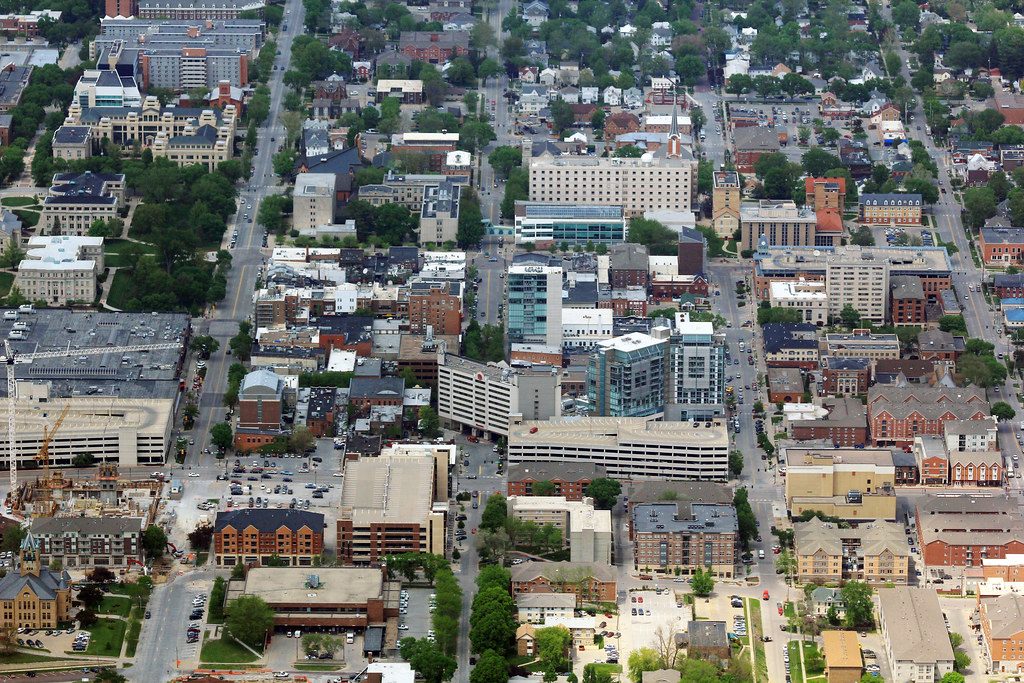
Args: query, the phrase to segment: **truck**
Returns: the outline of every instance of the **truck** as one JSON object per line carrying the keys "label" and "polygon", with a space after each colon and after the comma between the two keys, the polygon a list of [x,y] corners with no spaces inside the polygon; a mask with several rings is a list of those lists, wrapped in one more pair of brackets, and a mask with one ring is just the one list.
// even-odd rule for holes
{"label": "truck", "polygon": [[785,131],[780,131],[778,134],[778,141],[781,146],[786,146],[788,143],[788,133]]}

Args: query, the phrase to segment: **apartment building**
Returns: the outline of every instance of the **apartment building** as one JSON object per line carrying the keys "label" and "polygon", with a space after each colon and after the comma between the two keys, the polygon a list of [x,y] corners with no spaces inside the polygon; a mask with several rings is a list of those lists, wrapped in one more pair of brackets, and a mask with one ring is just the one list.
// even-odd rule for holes
{"label": "apartment building", "polygon": [[725,402],[726,350],[723,336],[715,333],[713,324],[709,322],[691,322],[685,314],[677,314],[669,345],[668,368],[669,383],[668,398],[674,417],[684,420],[701,420],[723,415]]}
{"label": "apartment building", "polygon": [[158,47],[213,47],[243,50],[251,56],[255,55],[264,43],[266,26],[262,19],[212,19],[198,22],[167,19],[144,19],[127,16],[108,15],[100,19],[100,33],[88,46],[93,59],[109,50]]}
{"label": "apartment building", "polygon": [[918,538],[924,562],[932,576],[948,573],[950,568],[977,567],[986,559],[1004,558],[1008,555],[1024,553],[1024,520],[1015,502],[998,493],[990,495],[979,494],[944,497],[930,496],[917,504],[915,511]]}
{"label": "apartment building", "polygon": [[429,330],[435,335],[461,335],[462,311],[462,299],[457,288],[448,283],[442,283],[427,281],[410,282],[407,299],[410,331],[417,334],[426,334]]}
{"label": "apartment building", "polygon": [[762,337],[767,367],[797,367],[809,370],[817,369],[819,362],[818,327],[809,323],[768,323],[762,327]]}
{"label": "apartment building", "polygon": [[509,342],[513,344],[538,344],[560,348],[562,343],[561,335],[562,285],[563,272],[561,267],[530,265],[513,265],[508,269],[507,280],[507,331]]}
{"label": "apartment building", "polygon": [[396,97],[401,104],[419,104],[423,102],[423,81],[408,79],[378,79],[375,98],[378,104],[382,102],[389,97]]}
{"label": "apartment building", "polygon": [[174,90],[207,89],[216,87],[220,81],[228,81],[233,87],[242,88],[249,84],[249,65],[250,55],[244,50],[228,48],[209,47],[169,46],[143,49],[140,56],[141,80],[144,89],[157,88],[166,88]]}
{"label": "apartment building", "polygon": [[888,661],[892,671],[893,680],[914,683],[934,683],[953,670],[954,657],[936,592],[932,589],[902,586],[893,588],[879,588],[878,593],[879,624]]}
{"label": "apartment building", "polygon": [[956,420],[945,422],[943,426],[943,430],[947,451],[952,452],[989,452],[998,451],[998,424],[996,418],[990,416],[979,420]]}
{"label": "apartment building", "polygon": [[813,517],[810,521],[794,523],[794,553],[797,565],[796,577],[800,583],[839,584],[853,580],[863,581],[876,585],[890,584],[907,585],[909,578],[909,549],[902,525],[894,522],[878,521],[845,528]]}
{"label": "apartment building", "polygon": [[616,598],[617,570],[613,565],[598,563],[548,562],[527,561],[511,567],[511,591],[515,598],[523,594],[550,593],[572,594],[576,596],[578,606],[585,602],[614,602]]}
{"label": "apartment building", "polygon": [[435,458],[429,455],[415,456],[383,455],[377,458],[361,459],[348,462],[341,497],[340,513],[337,522],[337,553],[340,562],[347,565],[378,565],[386,555],[404,553],[427,553],[446,555],[445,523],[448,512],[448,490],[436,487]]}
{"label": "apartment building", "polygon": [[889,289],[890,263],[889,259],[876,259],[872,253],[850,253],[845,251],[827,257],[825,266],[826,289],[829,299],[829,313],[836,320],[846,306],[851,306],[860,313],[862,318],[878,324],[884,323],[888,316],[887,304]]}
{"label": "apartment building", "polygon": [[588,365],[588,395],[595,415],[617,417],[643,417],[663,413],[670,385],[669,372],[669,345],[667,340],[655,338],[644,333],[632,333],[596,343]]}
{"label": "apartment building", "polygon": [[442,64],[456,57],[469,55],[469,35],[463,32],[411,31],[403,31],[400,37],[398,49],[401,53],[414,60],[437,64]]}
{"label": "apartment building", "polygon": [[795,517],[808,510],[817,510],[829,515],[853,521],[896,519],[895,466],[891,451],[886,449],[821,448],[783,447],[780,454],[787,467],[785,486],[786,504],[791,514]]}
{"label": "apartment building", "polygon": [[319,226],[333,224],[335,220],[336,198],[336,185],[337,177],[331,173],[299,173],[296,177],[293,198],[293,227],[299,231],[315,229]]}
{"label": "apartment building", "polygon": [[607,473],[603,467],[588,463],[533,462],[526,464],[509,466],[507,477],[507,496],[553,495],[562,497],[569,501],[579,501],[583,500],[586,489],[594,479],[603,478]]}
{"label": "apartment building", "polygon": [[52,235],[30,237],[24,259],[19,264],[14,284],[27,299],[33,301],[46,301],[49,305],[64,306],[72,302],[92,304],[97,296],[96,286],[97,276],[104,270],[103,237]]}
{"label": "apartment building", "polygon": [[713,176],[712,215],[712,224],[718,237],[729,238],[740,228],[741,189],[739,179],[739,174],[734,171],[714,171]]}
{"label": "apartment building", "polygon": [[509,420],[512,415],[522,415],[523,419],[544,421],[561,415],[561,393],[562,373],[552,373],[550,367],[536,368],[512,368],[504,364],[482,363],[447,353],[442,349],[438,355],[438,414],[443,423],[451,427],[496,440],[509,435]]}
{"label": "apartment building", "polygon": [[888,194],[862,194],[859,199],[859,213],[858,220],[863,224],[874,225],[914,226],[922,224],[922,199],[920,194],[909,194],[892,193]]}
{"label": "apartment building", "polygon": [[810,207],[812,211],[817,212],[825,210],[830,210],[842,212],[845,208],[846,194],[846,177],[830,178],[809,177],[804,180],[805,188],[806,205]]}
{"label": "apartment building", "polygon": [[889,320],[894,325],[901,325],[924,326],[927,322],[927,299],[920,278],[916,276],[898,276],[890,278],[890,309]]}
{"label": "apartment building", "polygon": [[894,334],[873,334],[869,328],[854,329],[851,333],[830,333],[825,335],[822,347],[823,353],[833,358],[865,358],[873,361],[884,360],[898,360],[901,356],[901,349],[898,336]]}
{"label": "apartment building", "polygon": [[625,218],[642,215],[646,212],[665,209],[682,212],[693,211],[696,189],[696,162],[691,153],[680,149],[679,156],[647,154],[640,158],[611,158],[569,155],[554,156],[548,150],[535,157],[524,148],[524,158],[529,167],[530,201],[536,202],[571,205],[601,205],[622,207]]}
{"label": "apartment building", "polygon": [[729,505],[665,502],[637,504],[632,507],[630,521],[630,532],[633,543],[634,565],[636,569],[656,568],[661,571],[673,572],[677,569],[688,575],[699,569],[707,570],[722,578],[732,578],[736,563],[736,548],[738,525],[735,508]]}
{"label": "apartment building", "polygon": [[32,523],[32,533],[38,541],[40,560],[48,565],[56,561],[64,568],[86,571],[90,568],[102,566],[113,570],[130,568],[131,563],[141,567],[145,558],[142,541],[143,519],[136,517],[47,517],[35,519]]}
{"label": "apartment building", "polygon": [[951,333],[938,329],[929,329],[921,332],[918,337],[918,348],[920,360],[942,361],[948,366],[953,366],[961,353],[964,351],[966,340],[964,336],[955,336]]}
{"label": "apartment building", "polygon": [[997,597],[980,600],[978,607],[982,633],[985,641],[984,655],[987,670],[996,673],[1008,673],[1019,674],[1024,672],[1024,596],[1014,593],[1006,593]]}
{"label": "apartment building", "polygon": [[461,190],[461,186],[453,181],[446,179],[441,184],[425,186],[423,202],[420,208],[418,236],[418,242],[420,246],[436,244],[454,243],[457,239]]}
{"label": "apartment building", "polygon": [[577,600],[574,594],[567,593],[524,593],[517,596],[516,603],[519,623],[544,624],[547,619],[565,619],[574,617]]}
{"label": "apartment building", "polygon": [[744,202],[740,208],[740,224],[741,232],[740,249],[753,251],[761,245],[768,246],[814,246],[817,222],[815,213],[805,207],[798,207],[794,202],[787,200],[761,200],[757,202]]}
{"label": "apartment building", "polygon": [[136,0],[138,17],[144,19],[165,19],[192,21],[201,21],[211,19],[236,19],[243,14],[254,13],[262,13],[264,4],[256,0]]}
{"label": "apartment building", "polygon": [[828,324],[830,312],[829,299],[825,283],[814,281],[775,281],[770,284],[769,303],[774,308],[791,309],[800,312],[802,322],[814,324],[820,327]]}
{"label": "apartment building", "polygon": [[589,243],[615,244],[622,243],[626,237],[626,223],[622,207],[591,204],[576,204],[572,205],[516,200],[514,212],[515,239],[517,244],[533,244],[540,249],[553,244],[585,245]]}
{"label": "apartment building", "polygon": [[611,514],[610,510],[595,510],[593,500],[588,497],[578,501],[572,501],[560,496],[511,496],[508,500],[509,516],[520,520],[532,522],[539,527],[550,525],[562,533],[563,543],[570,549],[570,562],[611,563],[613,542]]}
{"label": "apartment building", "polygon": [[875,445],[890,445],[909,446],[917,435],[942,436],[944,423],[955,420],[982,420],[990,416],[990,405],[986,399],[984,390],[974,386],[949,388],[941,385],[932,386],[920,385],[901,387],[876,385],[869,389],[867,405],[868,417],[872,438]]}
{"label": "apartment building", "polygon": [[645,418],[577,417],[569,419],[551,419],[547,421],[529,421],[513,418],[508,431],[508,463],[512,465],[551,461],[573,463],[591,463],[604,467],[610,477],[706,480],[726,480],[729,440],[727,425],[720,419],[698,422],[654,422]]}
{"label": "apartment building", "polygon": [[293,509],[264,509],[248,508],[222,511],[218,512],[215,520],[213,539],[215,564],[219,567],[231,567],[241,563],[250,566],[265,566],[272,560],[276,563],[283,562],[288,566],[311,567],[324,550],[324,514]]}
{"label": "apartment building", "polygon": [[88,171],[82,174],[66,173],[55,174],[47,196],[43,199],[39,234],[85,236],[96,220],[108,221],[118,217],[118,212],[124,197],[125,178],[124,174],[113,174],[93,173]]}

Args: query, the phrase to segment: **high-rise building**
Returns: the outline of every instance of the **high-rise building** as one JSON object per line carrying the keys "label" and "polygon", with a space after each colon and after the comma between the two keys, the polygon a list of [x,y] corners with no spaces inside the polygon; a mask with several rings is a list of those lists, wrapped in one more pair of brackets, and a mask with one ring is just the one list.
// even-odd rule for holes
{"label": "high-rise building", "polygon": [[588,365],[588,395],[595,415],[617,417],[644,417],[663,412],[668,395],[669,381],[668,365],[669,345],[667,340],[640,333],[632,333],[597,343]]}
{"label": "high-rise building", "polygon": [[744,203],[740,209],[741,249],[753,251],[762,243],[772,246],[815,246],[817,218],[814,212],[805,207],[799,207],[791,200],[762,200],[757,203]]}
{"label": "high-rise building", "polygon": [[512,265],[508,272],[508,332],[509,342],[515,344],[537,344],[561,347],[562,341],[561,311],[562,307],[562,271],[561,267],[532,265]]}
{"label": "high-rise building", "polygon": [[690,322],[685,316],[679,315],[671,339],[669,354],[669,403],[679,404],[680,420],[703,419],[723,414],[725,399],[725,347],[723,337],[715,335],[712,322]]}
{"label": "high-rise building", "polygon": [[740,208],[741,198],[739,174],[734,171],[719,171],[713,173],[712,220],[712,224],[717,235],[724,238],[731,237],[740,226]]}

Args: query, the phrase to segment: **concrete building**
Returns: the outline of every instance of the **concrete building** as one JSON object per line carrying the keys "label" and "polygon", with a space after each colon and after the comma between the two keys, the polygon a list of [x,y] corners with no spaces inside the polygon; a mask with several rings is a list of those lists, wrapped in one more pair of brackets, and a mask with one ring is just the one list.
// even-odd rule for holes
{"label": "concrete building", "polygon": [[569,501],[582,501],[586,489],[594,479],[605,477],[607,473],[602,467],[587,463],[533,462],[528,464],[509,466],[507,477],[507,496],[553,495],[562,497]]}
{"label": "concrete building", "polygon": [[418,242],[422,246],[433,244],[441,245],[455,242],[458,235],[459,207],[461,186],[455,182],[446,179],[437,185],[431,185],[424,188],[423,204],[420,208]]}
{"label": "concrete building", "polygon": [[792,309],[796,310],[800,313],[802,322],[812,323],[820,327],[828,324],[830,305],[825,283],[813,281],[793,281],[785,282],[775,281],[770,284],[769,302],[773,308]]}
{"label": "concrete building", "polygon": [[713,175],[712,218],[712,224],[718,237],[730,238],[740,226],[741,191],[738,172],[733,171],[715,171]]}
{"label": "concrete building", "polygon": [[66,570],[52,570],[42,562],[37,539],[29,531],[21,542],[17,568],[0,579],[0,627],[12,631],[19,628],[32,629],[54,628],[68,620],[71,604],[71,579]]}
{"label": "concrete building", "polygon": [[293,198],[294,207],[293,212],[294,228],[301,231],[315,228],[319,226],[333,224],[335,220],[336,201],[335,196],[336,175],[328,173],[301,173],[296,176]]}
{"label": "concrete building", "polygon": [[998,425],[996,417],[989,417],[978,420],[956,420],[943,423],[943,430],[947,452],[989,452],[998,451]]}
{"label": "concrete building", "polygon": [[979,600],[979,613],[981,628],[985,641],[984,655],[987,669],[993,673],[1008,673],[1019,674],[1024,672],[1024,596],[1013,593],[1007,593],[997,597]]}
{"label": "concrete building", "polygon": [[438,413],[441,420],[454,428],[495,439],[509,434],[509,420],[512,415],[521,415],[523,419],[544,421],[561,415],[561,372],[551,372],[551,367],[523,368],[512,368],[503,364],[485,364],[447,353],[442,350],[438,355]]}
{"label": "concrete building", "polygon": [[566,349],[593,349],[598,343],[612,338],[613,332],[613,313],[612,309],[563,307],[562,312],[562,334],[563,344]]}
{"label": "concrete building", "polygon": [[597,343],[588,366],[588,396],[595,415],[617,417],[645,417],[663,413],[670,385],[668,362],[669,346],[667,341],[641,333],[632,333]]}
{"label": "concrete building", "polygon": [[740,249],[753,251],[761,245],[776,246],[814,246],[817,221],[816,215],[807,208],[799,207],[792,201],[762,200],[756,203],[750,202],[743,203],[740,208],[740,224],[741,232]]}
{"label": "concrete building", "polygon": [[348,463],[341,498],[341,509],[337,524],[337,553],[340,562],[351,565],[378,565],[385,555],[406,552],[444,555],[446,551],[445,525],[448,512],[448,489],[436,486],[436,459],[430,456],[382,456],[377,458],[362,459]]}
{"label": "concrete building", "polygon": [[887,298],[889,291],[890,263],[889,259],[876,259],[872,253],[842,251],[827,257],[825,267],[826,289],[829,299],[829,314],[836,320],[848,304],[859,312],[863,319],[879,324],[884,323],[888,317]]}
{"label": "concrete building", "polygon": [[63,125],[54,132],[51,144],[52,153],[55,158],[60,158],[70,161],[92,157],[92,130],[89,126]]}
{"label": "concrete building", "polygon": [[953,652],[935,591],[929,588],[898,587],[878,589],[880,628],[886,653],[894,680],[916,683],[934,683],[953,670]]}
{"label": "concrete building", "polygon": [[513,344],[540,344],[560,347],[562,343],[561,335],[562,329],[561,315],[562,307],[562,267],[527,265],[513,265],[508,268],[507,281],[508,296],[507,325],[509,342]]}
{"label": "concrete building", "polygon": [[641,569],[651,567],[670,572],[680,569],[684,574],[691,574],[700,569],[705,569],[722,578],[732,578],[735,569],[738,525],[735,509],[730,505],[667,502],[638,504],[631,508],[630,531],[633,544],[634,568]]}
{"label": "concrete building", "polygon": [[722,415],[724,411],[726,365],[724,336],[715,333],[713,322],[691,322],[685,314],[677,314],[669,348],[669,382],[668,399],[673,411],[678,411],[679,420],[700,420]]}
{"label": "concrete building", "polygon": [[844,528],[817,518],[794,524],[794,555],[796,562],[796,577],[800,583],[830,583],[839,584],[853,580],[863,581],[876,585],[892,584],[907,585],[909,577],[909,549],[902,525],[892,522],[877,521],[848,528]]}
{"label": "concrete building", "polygon": [[140,56],[141,84],[146,91],[152,88],[166,88],[175,90],[208,89],[216,87],[220,81],[228,81],[231,86],[241,88],[249,86],[249,66],[250,54],[243,49],[211,47],[192,47],[185,45],[167,45],[153,48],[142,48]]}
{"label": "concrete building", "polygon": [[219,567],[231,567],[241,563],[250,566],[264,566],[274,558],[275,562],[282,561],[292,567],[312,567],[315,559],[324,552],[324,514],[293,509],[252,509],[221,510],[215,519],[213,539],[215,564]]}
{"label": "concrete building", "polygon": [[609,476],[623,478],[722,480],[727,479],[729,438],[726,424],[720,419],[703,422],[653,422],[643,418],[577,417],[540,421],[511,420],[508,437],[508,461],[510,465],[542,461],[587,462],[605,467]]}
{"label": "concrete building", "polygon": [[63,567],[86,571],[94,567],[105,567],[112,570],[130,568],[131,563],[142,567],[145,557],[142,543],[143,521],[140,517],[47,517],[34,519],[31,531],[38,541],[41,561],[48,565],[57,560]]}
{"label": "concrete building", "polygon": [[875,334],[866,329],[857,329],[850,333],[829,333],[825,335],[822,347],[823,353],[832,358],[866,358],[873,361],[886,360],[898,360],[901,356],[901,348],[898,336],[894,334]]}
{"label": "concrete building", "polygon": [[20,262],[14,285],[18,287],[23,296],[32,301],[46,301],[49,305],[64,306],[71,302],[90,304],[96,300],[96,278],[104,269],[103,237],[53,235],[30,237],[24,259]]}
{"label": "concrete building", "polygon": [[567,593],[524,593],[517,596],[516,601],[519,623],[544,624],[547,619],[560,618],[569,618],[574,616],[577,601],[575,595]]}
{"label": "concrete building", "polygon": [[584,245],[588,243],[618,244],[624,242],[626,235],[626,223],[621,206],[588,205],[570,205],[516,200],[515,205],[515,238],[517,244],[533,244],[540,249],[552,244]]}
{"label": "concrete building", "polygon": [[200,21],[211,19],[235,19],[244,13],[257,12],[262,12],[264,5],[257,0],[137,0],[138,17],[144,19],[160,19],[164,18],[177,20]]}
{"label": "concrete building", "polygon": [[693,211],[696,191],[696,161],[688,151],[677,157],[648,153],[640,158],[610,158],[568,155],[553,156],[548,150],[536,157],[524,151],[530,178],[530,201],[536,202],[573,205],[601,205],[622,207],[625,217],[630,218],[651,210],[668,209],[679,211]]}
{"label": "concrete building", "polygon": [[828,515],[856,521],[871,520],[896,520],[895,468],[891,451],[887,449],[832,448],[828,449],[785,447],[780,451],[787,468],[785,490],[787,507],[794,517],[807,510],[818,510]]}
{"label": "concrete building", "polygon": [[70,173],[56,174],[47,196],[43,200],[39,223],[38,234],[85,236],[96,220],[109,221],[118,217],[117,213],[123,202],[125,179],[124,174],[106,174],[87,172],[80,174]]}
{"label": "concrete building", "polygon": [[262,19],[211,19],[201,22],[166,19],[145,19],[124,15],[109,14],[100,19],[100,34],[88,45],[93,58],[118,47],[121,42],[126,48],[159,47],[211,47],[243,49],[252,57],[264,43],[266,25]]}
{"label": "concrete building", "polygon": [[614,566],[600,563],[546,562],[527,561],[511,567],[511,590],[514,598],[524,594],[544,593],[567,593],[576,595],[577,607],[584,602],[614,602],[616,598],[617,572]]}
{"label": "concrete building", "polygon": [[136,80],[135,74],[127,75],[121,75],[117,70],[103,70],[89,69],[84,71],[75,86],[73,101],[83,107],[98,108],[106,108],[139,107],[142,103],[142,96],[140,90],[140,85]]}
{"label": "concrete building", "polygon": [[563,543],[569,546],[571,562],[593,562],[611,564],[612,546],[611,514],[609,510],[595,510],[592,498],[584,498],[579,501],[572,501],[560,496],[511,496],[508,500],[509,516],[520,520],[532,522],[539,527],[550,525],[562,533]]}

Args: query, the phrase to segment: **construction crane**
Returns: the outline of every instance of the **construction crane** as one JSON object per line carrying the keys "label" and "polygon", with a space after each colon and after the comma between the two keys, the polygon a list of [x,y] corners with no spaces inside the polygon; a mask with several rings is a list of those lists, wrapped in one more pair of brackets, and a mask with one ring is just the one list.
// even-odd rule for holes
{"label": "construction crane", "polygon": [[48,483],[50,479],[49,460],[49,456],[48,447],[54,436],[62,424],[70,408],[69,404],[65,404],[59,416],[53,425],[48,431],[44,424],[42,444],[36,456],[36,461],[43,463],[45,481]]}
{"label": "construction crane", "polygon": [[15,364],[21,362],[86,355],[98,355],[110,353],[120,353],[145,352],[160,350],[177,349],[181,347],[181,343],[169,343],[113,347],[109,346],[81,349],[72,349],[70,344],[63,350],[26,353],[15,353],[7,339],[4,343],[5,354],[0,359],[6,365],[7,381],[7,420],[8,456],[10,471],[10,495],[13,503],[17,485],[17,467],[15,414],[17,393],[17,384],[15,376]]}

